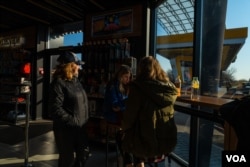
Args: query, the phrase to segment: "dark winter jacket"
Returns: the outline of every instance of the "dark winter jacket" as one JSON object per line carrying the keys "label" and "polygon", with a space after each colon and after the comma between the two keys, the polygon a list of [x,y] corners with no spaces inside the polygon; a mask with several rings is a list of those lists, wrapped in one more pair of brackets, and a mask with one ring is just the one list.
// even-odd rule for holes
{"label": "dark winter jacket", "polygon": [[123,147],[124,151],[132,153],[136,156],[141,157],[152,157],[170,153],[174,148],[176,144],[177,140],[177,130],[176,125],[174,121],[174,105],[177,95],[177,91],[175,86],[171,82],[165,83],[160,82],[155,80],[149,80],[147,81],[135,81],[131,83],[129,96],[126,102],[126,110],[123,116],[123,125],[122,127],[125,132],[125,135],[122,148]]}
{"label": "dark winter jacket", "polygon": [[51,116],[55,123],[60,124],[62,124],[68,126],[75,126],[80,127],[86,123],[88,119],[88,100],[85,92],[81,84],[76,77],[74,79],[70,81],[57,78],[52,81],[50,91],[50,98],[49,102],[50,112]]}

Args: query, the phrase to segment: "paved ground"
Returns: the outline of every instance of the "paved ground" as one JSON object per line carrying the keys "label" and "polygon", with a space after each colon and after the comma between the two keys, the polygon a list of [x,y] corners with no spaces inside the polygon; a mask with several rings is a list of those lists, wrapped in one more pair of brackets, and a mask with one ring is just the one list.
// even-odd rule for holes
{"label": "paved ground", "polygon": [[[49,131],[43,129],[43,125],[42,127],[36,129],[42,134],[36,136],[30,135],[33,136],[29,138],[29,147],[28,166],[24,166],[27,167],[56,167],[57,165],[58,154],[55,147],[53,131],[49,130]],[[24,141],[22,138],[23,132],[21,128],[15,129],[15,133],[10,132],[10,127],[4,125],[0,125],[0,167],[20,167],[24,165],[25,153]],[[106,158],[106,148],[104,144],[93,142],[91,145],[91,149],[92,155],[87,162],[86,167],[105,167]],[[111,149],[108,155],[109,164],[108,167],[117,167],[117,158],[115,148],[111,146]],[[181,167],[172,161],[170,166],[166,159],[166,163],[165,167]],[[8,136],[12,139],[9,141],[6,140],[6,136],[1,142],[1,137],[5,135],[5,133],[9,130]],[[122,163],[122,159],[119,157],[119,164]],[[120,164],[118,167],[122,167]],[[48,125],[45,126],[48,128]],[[38,134],[38,132],[35,133]]]}
{"label": "paved ground", "polygon": [[[178,140],[177,145],[174,151],[174,153],[187,162],[188,162],[189,158],[189,134],[190,116],[188,115],[176,112],[175,119],[178,129]],[[223,149],[224,143],[224,134],[216,128],[214,128],[213,133],[212,145],[211,152],[210,163],[209,167],[221,167],[222,157],[221,155],[224,148]]]}
{"label": "paved ground", "polygon": [[[51,130],[51,123],[47,122],[42,126],[38,125],[32,125],[31,129],[30,144],[29,161],[33,163],[37,167],[55,167],[57,163],[58,154],[54,146],[54,142],[53,133]],[[18,128],[14,128],[15,130],[10,132],[10,128],[6,129],[6,125],[0,125],[0,166],[7,167],[19,167],[23,164],[24,160],[24,150],[23,133],[22,129]],[[188,115],[177,113],[175,118],[178,125],[178,142],[174,153],[184,160],[188,162],[189,156],[189,122],[190,118]],[[221,153],[223,149],[223,143],[224,135],[220,132],[215,129],[214,132],[210,163],[209,167],[221,167]],[[94,156],[90,158],[86,167],[92,167],[97,165],[99,167],[105,167],[105,146],[95,144],[92,148],[93,154]],[[117,163],[116,159],[116,155],[114,151],[109,154],[109,167],[115,167]],[[172,163],[171,167],[178,167],[180,166],[173,162]]]}

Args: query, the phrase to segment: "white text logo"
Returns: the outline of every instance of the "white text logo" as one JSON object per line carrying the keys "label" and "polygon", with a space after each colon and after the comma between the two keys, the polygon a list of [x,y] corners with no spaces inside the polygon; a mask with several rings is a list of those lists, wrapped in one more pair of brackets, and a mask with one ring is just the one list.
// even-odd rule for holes
{"label": "white text logo", "polygon": [[226,155],[227,162],[247,162],[246,159],[244,155]]}

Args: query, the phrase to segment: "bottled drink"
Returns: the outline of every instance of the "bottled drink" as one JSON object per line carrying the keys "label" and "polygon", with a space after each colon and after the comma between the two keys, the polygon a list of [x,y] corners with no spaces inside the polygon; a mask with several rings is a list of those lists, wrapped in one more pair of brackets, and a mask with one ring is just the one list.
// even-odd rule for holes
{"label": "bottled drink", "polygon": [[191,99],[194,100],[199,100],[200,91],[200,87],[198,77],[193,77],[192,83],[191,87],[192,85],[191,90]]}
{"label": "bottled drink", "polygon": [[178,76],[175,81],[175,85],[177,89],[177,96],[181,96],[181,81],[180,76]]}

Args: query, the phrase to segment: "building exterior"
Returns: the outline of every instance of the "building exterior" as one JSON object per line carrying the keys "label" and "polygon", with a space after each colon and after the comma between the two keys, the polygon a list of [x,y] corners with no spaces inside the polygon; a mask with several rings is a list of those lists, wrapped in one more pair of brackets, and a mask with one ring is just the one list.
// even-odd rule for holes
{"label": "building exterior", "polygon": [[[247,38],[248,28],[226,29],[225,24],[227,1],[213,0],[166,0],[138,0],[130,1],[122,0],[118,2],[113,0],[104,1],[100,0],[70,0],[66,1],[58,0],[53,1],[41,0],[34,0],[24,1],[18,0],[14,6],[12,1],[4,1],[0,3],[1,14],[0,27],[0,79],[6,83],[16,82],[22,77],[31,82],[30,114],[32,120],[49,118],[48,107],[49,85],[57,57],[61,51],[69,50],[79,54],[86,63],[82,71],[86,77],[82,80],[87,86],[88,93],[98,93],[92,87],[100,84],[103,78],[112,76],[118,66],[123,63],[130,64],[136,72],[136,64],[141,57],[159,54],[170,60],[174,76],[180,75],[183,83],[189,84],[193,76],[199,77],[201,94],[209,96],[217,95],[221,86],[221,73],[235,60],[238,53]],[[210,119],[216,109],[204,105],[200,109],[206,110],[202,116],[188,107],[191,112],[187,112],[192,119],[184,118],[190,121],[190,131],[184,134],[189,136],[188,158],[184,159],[184,166],[201,167],[208,167],[213,160],[210,155],[214,129],[217,119]],[[64,34],[76,33],[80,32],[83,36],[83,41],[76,46],[63,46]],[[20,73],[20,67],[27,62],[32,66],[29,74]],[[100,98],[96,94],[91,95],[94,111],[101,106],[98,105]],[[157,22],[167,32],[167,36],[157,36]],[[201,133],[192,133],[197,130]],[[186,112],[180,107],[179,110]],[[208,147],[201,147],[202,144]]]}

